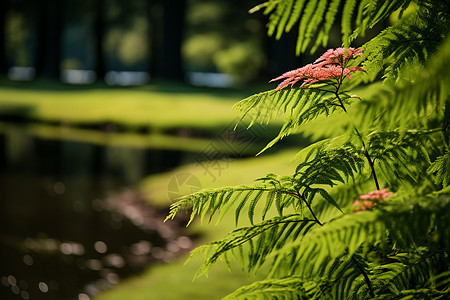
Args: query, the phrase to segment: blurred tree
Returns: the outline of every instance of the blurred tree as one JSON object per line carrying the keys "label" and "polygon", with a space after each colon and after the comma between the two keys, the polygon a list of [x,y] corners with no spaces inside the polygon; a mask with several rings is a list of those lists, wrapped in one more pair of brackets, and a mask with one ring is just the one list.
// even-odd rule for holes
{"label": "blurred tree", "polygon": [[6,72],[7,66],[34,66],[37,70],[37,76],[59,78],[60,69],[95,69],[98,78],[103,78],[107,71],[147,71],[154,77],[160,77],[168,79],[183,80],[185,71],[226,73],[238,77],[240,82],[270,76],[284,72],[289,66],[302,64],[294,52],[287,52],[296,37],[283,36],[281,42],[275,43],[274,38],[268,38],[261,14],[249,14],[248,10],[261,1],[255,0],[246,1],[234,0],[225,1],[205,0],[136,0],[131,1],[109,0],[44,0],[40,1],[28,0],[0,0],[0,72]]}
{"label": "blurred tree", "polygon": [[6,14],[8,7],[9,2],[5,0],[1,1],[0,2],[0,74],[5,74],[7,69],[6,54],[6,38],[5,34],[6,30]]}
{"label": "blurred tree", "polygon": [[105,73],[104,52],[103,46],[104,38],[104,33],[105,29],[104,28],[105,24],[104,17],[104,12],[105,8],[104,4],[104,0],[95,0],[95,21],[94,28],[96,43],[95,47],[96,61],[96,73],[98,78],[104,78]]}
{"label": "blurred tree", "polygon": [[147,11],[147,17],[149,21],[149,26],[150,28],[148,32],[149,37],[148,38],[150,51],[147,52],[149,62],[149,66],[148,66],[151,77],[158,77],[161,72],[162,64],[159,58],[161,57],[162,49],[162,42],[163,38],[162,27],[163,9],[161,1],[150,1],[149,9]]}
{"label": "blurred tree", "polygon": [[161,76],[168,79],[179,80],[183,80],[184,78],[182,64],[181,48],[186,8],[186,0],[163,0],[163,26],[161,62],[162,63],[161,70]]}
{"label": "blurred tree", "polygon": [[103,56],[104,54],[105,71],[148,71],[148,59],[150,50],[149,46],[151,37],[149,35],[150,28],[149,15],[149,1],[143,0],[125,1],[113,0],[104,0],[104,7]]}
{"label": "blurred tree", "polygon": [[216,72],[229,74],[236,78],[238,82],[244,82],[255,79],[268,67],[267,47],[269,44],[266,37],[263,21],[260,15],[251,14],[247,11],[260,1],[245,1],[233,0],[225,1],[203,0],[189,0],[188,5],[185,37],[183,45],[183,55],[186,70],[192,72]]}
{"label": "blurred tree", "polygon": [[37,54],[37,60],[36,67],[38,76],[52,78],[59,78],[60,68],[60,51],[61,31],[63,22],[62,17],[62,10],[65,0],[43,0],[38,2],[31,1],[39,12],[38,29]]}

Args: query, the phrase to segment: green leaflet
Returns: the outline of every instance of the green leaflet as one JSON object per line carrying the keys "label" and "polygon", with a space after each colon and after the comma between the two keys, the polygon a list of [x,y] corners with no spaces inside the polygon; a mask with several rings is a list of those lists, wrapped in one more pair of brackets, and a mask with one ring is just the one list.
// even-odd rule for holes
{"label": "green leaflet", "polygon": [[434,182],[437,184],[441,184],[444,188],[448,186],[449,186],[450,180],[450,152],[449,154],[448,152],[443,155],[436,158],[436,159],[430,166],[426,171],[430,174],[435,174]]}

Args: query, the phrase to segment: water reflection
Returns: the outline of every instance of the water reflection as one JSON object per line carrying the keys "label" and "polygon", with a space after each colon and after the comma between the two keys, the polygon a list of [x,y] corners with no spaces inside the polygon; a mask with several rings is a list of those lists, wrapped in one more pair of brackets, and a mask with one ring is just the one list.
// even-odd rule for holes
{"label": "water reflection", "polygon": [[192,241],[189,237],[180,235],[179,229],[175,226],[161,223],[165,215],[150,206],[131,188],[148,174],[167,170],[181,163],[187,154],[179,151],[161,151],[121,146],[96,145],[68,140],[42,139],[17,126],[7,126],[0,133],[0,244],[1,248],[0,265],[0,299],[91,299],[95,294],[116,284],[123,278],[140,271],[148,264],[160,261],[169,261],[179,254],[192,247]]}

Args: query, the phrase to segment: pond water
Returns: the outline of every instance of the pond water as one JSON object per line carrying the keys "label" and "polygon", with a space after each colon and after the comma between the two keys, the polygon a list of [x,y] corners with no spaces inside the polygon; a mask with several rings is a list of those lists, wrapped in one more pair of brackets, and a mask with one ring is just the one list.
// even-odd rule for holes
{"label": "pond water", "polygon": [[163,151],[140,147],[104,145],[74,141],[70,139],[43,138],[31,133],[27,126],[0,124],[0,173],[0,299],[74,299],[81,300],[92,299],[95,294],[116,284],[123,278],[136,273],[153,262],[167,261],[191,247],[192,243],[189,237],[182,235],[176,227],[162,224],[165,212],[159,212],[147,205],[133,189],[145,175],[168,170],[180,164],[191,154],[180,151]]}

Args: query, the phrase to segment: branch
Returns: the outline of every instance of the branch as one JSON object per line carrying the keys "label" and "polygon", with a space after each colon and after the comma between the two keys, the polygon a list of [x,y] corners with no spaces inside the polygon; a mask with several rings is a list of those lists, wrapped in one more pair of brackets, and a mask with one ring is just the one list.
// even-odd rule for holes
{"label": "branch", "polygon": [[355,264],[363,276],[366,283],[369,289],[369,291],[371,298],[375,298],[375,295],[372,284],[367,274],[364,269],[354,256],[352,255],[351,259]]}
{"label": "branch", "polygon": [[374,162],[369,154],[365,143],[362,136],[356,127],[355,126],[355,130],[363,146],[363,148],[364,154],[368,162],[371,169],[371,173],[372,173],[377,190],[380,190],[380,188],[376,172],[374,166]]}
{"label": "branch", "polygon": [[287,194],[294,197],[299,199],[304,202],[311,214],[314,219],[315,222],[321,226],[323,225],[318,219],[312,209],[308,202],[299,192],[295,193],[291,192],[286,192],[286,194]]}
{"label": "branch", "polygon": [[[362,136],[354,124],[354,128],[361,142],[363,147],[364,155],[366,158],[370,167],[371,171],[377,190],[380,190],[380,188],[376,172],[374,166],[374,162],[371,157],[367,149],[366,145]],[[335,94],[337,99],[339,100],[340,104],[339,106],[343,109],[344,112],[348,114],[348,113],[342,101],[339,96],[339,93],[338,93],[340,85],[338,85]]]}

